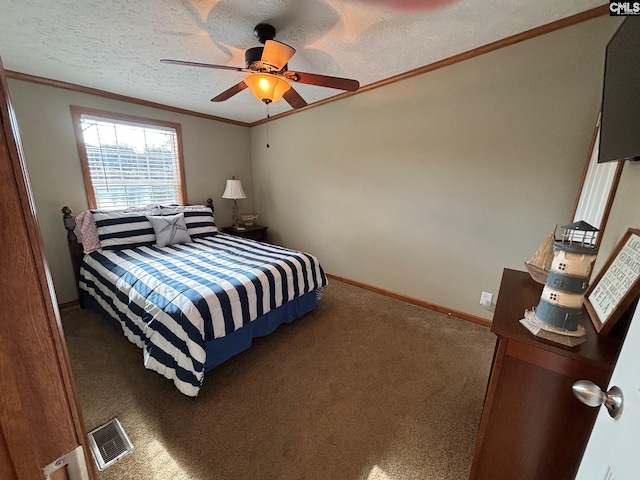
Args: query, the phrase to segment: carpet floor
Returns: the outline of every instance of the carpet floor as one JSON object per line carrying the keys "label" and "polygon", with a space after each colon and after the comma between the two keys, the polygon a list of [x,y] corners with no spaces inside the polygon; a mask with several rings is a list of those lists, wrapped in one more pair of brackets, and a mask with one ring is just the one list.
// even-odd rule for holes
{"label": "carpet floor", "polygon": [[395,300],[332,279],[316,310],[291,324],[283,325],[270,336],[254,340],[253,347],[207,373],[199,397],[194,400],[180,394],[170,381],[142,367],[142,351],[128,341],[99,315],[76,307],[62,310],[63,326],[85,423],[89,431],[118,416],[135,447],[131,453],[99,474],[99,480],[243,480],[248,479],[459,480],[468,478],[495,340],[487,328]]}

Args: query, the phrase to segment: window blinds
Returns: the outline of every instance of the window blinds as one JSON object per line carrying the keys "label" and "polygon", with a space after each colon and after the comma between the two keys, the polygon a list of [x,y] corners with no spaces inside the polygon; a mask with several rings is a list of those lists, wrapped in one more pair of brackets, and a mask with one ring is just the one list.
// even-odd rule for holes
{"label": "window blinds", "polygon": [[143,205],[153,203],[169,204],[182,203],[179,170],[179,158],[177,133],[174,128],[101,118],[83,114],[80,120],[85,147],[89,173],[98,209]]}

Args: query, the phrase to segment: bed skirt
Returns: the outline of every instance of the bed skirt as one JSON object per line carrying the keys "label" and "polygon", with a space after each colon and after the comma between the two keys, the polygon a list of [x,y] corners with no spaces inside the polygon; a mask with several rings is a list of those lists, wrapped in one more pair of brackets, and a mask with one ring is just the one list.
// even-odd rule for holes
{"label": "bed skirt", "polygon": [[[205,342],[206,359],[204,369],[208,371],[250,347],[254,338],[270,335],[280,324],[290,323],[316,308],[316,291],[314,290],[294,299],[246,324],[241,328],[226,336]],[[87,292],[82,291],[81,307],[93,310],[101,314],[122,333],[122,326],[117,320],[112,318]]]}

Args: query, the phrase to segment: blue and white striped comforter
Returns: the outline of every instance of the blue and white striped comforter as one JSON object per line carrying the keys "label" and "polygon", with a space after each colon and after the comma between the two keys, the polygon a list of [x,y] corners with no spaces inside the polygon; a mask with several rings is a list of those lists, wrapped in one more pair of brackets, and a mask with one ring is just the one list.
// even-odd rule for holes
{"label": "blue and white striped comforter", "polygon": [[327,284],[326,277],[316,258],[312,255],[221,233],[213,237],[198,239],[191,243],[166,247],[143,247],[132,249],[93,252],[85,256],[81,272],[80,287],[91,295],[108,314],[119,321],[127,338],[144,350],[144,366],[172,380],[183,394],[196,397],[204,378],[205,342],[232,333],[247,323],[297,297],[314,290],[321,292]]}

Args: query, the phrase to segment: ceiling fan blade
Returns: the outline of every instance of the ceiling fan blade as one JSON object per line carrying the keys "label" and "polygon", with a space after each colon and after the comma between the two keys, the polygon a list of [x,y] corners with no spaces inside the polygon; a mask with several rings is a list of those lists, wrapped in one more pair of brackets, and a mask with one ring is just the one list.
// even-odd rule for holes
{"label": "ceiling fan blade", "polygon": [[247,88],[247,84],[243,81],[242,81],[237,84],[233,86],[211,99],[211,102],[221,102],[226,100],[240,92],[246,88]]}
{"label": "ceiling fan blade", "polygon": [[290,59],[295,53],[295,49],[283,43],[273,40],[266,40],[261,59],[263,63],[273,66],[278,70],[282,70]]}
{"label": "ceiling fan blade", "polygon": [[163,63],[172,64],[186,66],[205,67],[204,68],[218,69],[235,71],[242,72],[250,72],[250,70],[244,68],[212,64],[202,63],[186,61],[167,59],[162,59],[159,61]]}
{"label": "ceiling fan blade", "polygon": [[349,91],[356,91],[359,87],[359,82],[356,80],[330,76],[315,74],[300,72],[291,72],[285,72],[285,76],[290,80],[300,83],[326,87]]}
{"label": "ceiling fan blade", "polygon": [[307,102],[299,95],[299,93],[292,88],[289,88],[283,95],[284,100],[292,107],[295,109],[303,108],[303,107],[307,106]]}

